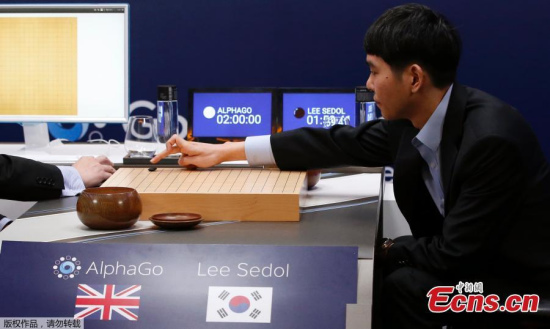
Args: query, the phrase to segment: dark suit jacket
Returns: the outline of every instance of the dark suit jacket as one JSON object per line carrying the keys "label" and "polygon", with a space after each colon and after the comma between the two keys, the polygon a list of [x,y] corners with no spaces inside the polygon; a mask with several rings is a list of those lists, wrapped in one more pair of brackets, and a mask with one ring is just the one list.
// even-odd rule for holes
{"label": "dark suit jacket", "polygon": [[0,155],[0,198],[5,199],[28,201],[33,201],[56,198],[60,197],[64,184],[62,173],[56,166],[18,157],[5,155]]}
{"label": "dark suit jacket", "polygon": [[337,126],[329,130],[317,129],[302,129],[274,135],[270,139],[277,166],[282,169],[307,169],[346,165],[375,166],[394,165],[394,190],[397,203],[410,226],[414,238],[399,238],[388,254],[389,262],[406,263],[445,278],[474,279],[498,276],[510,280],[524,279],[546,281],[550,278],[550,168],[530,127],[516,110],[499,100],[478,90],[454,84],[444,124],[440,150],[442,179],[445,196],[445,217],[440,215],[422,179],[421,168],[425,163],[411,141],[418,131],[408,120],[383,120],[366,123],[358,127]]}

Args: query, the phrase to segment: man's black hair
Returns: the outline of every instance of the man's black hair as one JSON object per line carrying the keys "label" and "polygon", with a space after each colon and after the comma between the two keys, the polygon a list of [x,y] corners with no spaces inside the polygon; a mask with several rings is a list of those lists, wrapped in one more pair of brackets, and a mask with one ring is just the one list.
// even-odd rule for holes
{"label": "man's black hair", "polygon": [[367,54],[381,57],[395,72],[400,72],[408,65],[415,63],[419,65],[428,72],[434,86],[440,88],[447,86],[454,82],[461,52],[461,42],[459,34],[455,27],[442,15],[435,12],[426,6],[418,4],[405,4],[388,10],[373,23],[366,33],[364,40],[364,47]]}

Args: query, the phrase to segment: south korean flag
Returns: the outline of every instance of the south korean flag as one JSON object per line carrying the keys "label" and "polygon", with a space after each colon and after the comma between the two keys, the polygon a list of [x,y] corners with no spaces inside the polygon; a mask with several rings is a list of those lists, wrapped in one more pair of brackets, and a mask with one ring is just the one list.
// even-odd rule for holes
{"label": "south korean flag", "polygon": [[225,322],[258,323],[271,323],[272,296],[273,288],[269,287],[227,287],[211,286],[209,288],[206,319],[207,322]]}

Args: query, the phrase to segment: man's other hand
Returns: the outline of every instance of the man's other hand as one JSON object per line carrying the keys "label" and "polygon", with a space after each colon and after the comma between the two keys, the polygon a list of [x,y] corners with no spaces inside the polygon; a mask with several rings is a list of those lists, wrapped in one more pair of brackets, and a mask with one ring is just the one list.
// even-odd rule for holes
{"label": "man's other hand", "polygon": [[79,159],[73,166],[79,173],[84,183],[85,187],[91,187],[98,186],[112,175],[115,171],[113,164],[107,157],[103,156],[94,157],[86,156]]}

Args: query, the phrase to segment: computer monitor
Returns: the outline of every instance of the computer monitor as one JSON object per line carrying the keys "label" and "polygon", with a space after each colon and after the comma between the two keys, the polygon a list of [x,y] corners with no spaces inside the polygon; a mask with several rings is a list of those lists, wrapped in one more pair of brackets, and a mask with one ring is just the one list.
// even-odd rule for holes
{"label": "computer monitor", "polygon": [[[39,123],[42,131],[46,125],[46,135],[41,137],[47,145],[49,139],[46,122],[75,123],[122,123],[127,121],[129,96],[128,66],[129,8],[128,4],[11,4],[0,6],[0,122],[17,122],[24,123],[25,141],[29,144],[36,143],[34,124]],[[28,143],[31,138],[35,141]]]}
{"label": "computer monitor", "polygon": [[203,88],[203,89],[189,89],[189,110],[188,139],[206,142],[219,142],[233,140],[242,140],[249,136],[274,134],[274,115],[275,103],[276,99],[274,89],[266,88]]}
{"label": "computer monitor", "polygon": [[346,124],[356,126],[356,110],[355,93],[353,88],[284,88],[279,90],[279,101],[282,105],[282,125],[279,130],[285,131],[305,127],[328,128],[336,124]]}

